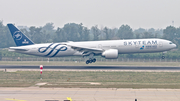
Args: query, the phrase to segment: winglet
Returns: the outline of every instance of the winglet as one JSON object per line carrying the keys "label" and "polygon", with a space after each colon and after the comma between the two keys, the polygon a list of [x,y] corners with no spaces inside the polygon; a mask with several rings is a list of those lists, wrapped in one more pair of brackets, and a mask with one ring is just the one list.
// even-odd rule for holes
{"label": "winglet", "polygon": [[8,27],[15,42],[17,46],[20,46],[31,45],[35,43],[32,41],[18,29],[12,24],[7,24]]}

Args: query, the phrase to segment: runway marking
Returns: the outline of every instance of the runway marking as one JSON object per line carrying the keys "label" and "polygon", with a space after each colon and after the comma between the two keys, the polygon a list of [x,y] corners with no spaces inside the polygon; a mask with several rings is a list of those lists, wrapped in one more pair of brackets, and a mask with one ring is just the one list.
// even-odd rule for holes
{"label": "runway marking", "polygon": [[5,98],[5,100],[9,100],[18,101],[25,101],[27,100],[23,100],[15,99]]}
{"label": "runway marking", "polygon": [[72,100],[70,97],[67,97],[67,100],[73,101]]}

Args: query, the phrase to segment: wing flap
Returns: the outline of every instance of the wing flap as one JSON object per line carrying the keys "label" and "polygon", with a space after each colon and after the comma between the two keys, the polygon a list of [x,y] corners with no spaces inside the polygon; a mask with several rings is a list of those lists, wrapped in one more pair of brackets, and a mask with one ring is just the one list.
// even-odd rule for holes
{"label": "wing flap", "polygon": [[93,53],[98,54],[103,52],[104,50],[100,48],[94,48],[81,46],[77,46],[68,44],[64,44],[66,45],[77,51],[82,52],[83,52],[83,55],[87,55],[91,53]]}

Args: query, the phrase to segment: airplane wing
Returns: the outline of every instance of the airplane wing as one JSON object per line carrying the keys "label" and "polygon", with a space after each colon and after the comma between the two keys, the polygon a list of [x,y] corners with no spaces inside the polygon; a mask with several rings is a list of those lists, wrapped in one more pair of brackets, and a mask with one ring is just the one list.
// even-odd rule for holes
{"label": "airplane wing", "polygon": [[77,51],[82,52],[83,52],[83,56],[91,54],[91,53],[98,54],[102,53],[104,50],[100,48],[93,48],[81,46],[77,46],[68,44],[64,44],[66,45]]}

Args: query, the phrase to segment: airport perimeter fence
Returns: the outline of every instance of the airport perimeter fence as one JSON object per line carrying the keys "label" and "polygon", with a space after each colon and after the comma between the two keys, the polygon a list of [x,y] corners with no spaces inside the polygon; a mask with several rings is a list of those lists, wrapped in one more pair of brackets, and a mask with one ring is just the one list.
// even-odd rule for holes
{"label": "airport perimeter fence", "polygon": [[[32,58],[28,57],[29,58],[25,57],[2,57],[1,61],[55,61],[70,62],[84,62],[89,58],[79,58],[81,57],[77,58],[67,57],[56,58],[52,58],[36,57],[30,57]],[[97,60],[95,61],[102,62],[180,62],[180,59],[167,59],[169,58],[161,59],[162,58],[156,59],[144,59],[140,58],[142,59],[136,58],[126,58],[110,59],[106,59],[102,57],[103,58],[96,58]]]}

